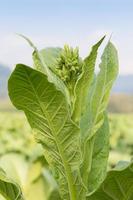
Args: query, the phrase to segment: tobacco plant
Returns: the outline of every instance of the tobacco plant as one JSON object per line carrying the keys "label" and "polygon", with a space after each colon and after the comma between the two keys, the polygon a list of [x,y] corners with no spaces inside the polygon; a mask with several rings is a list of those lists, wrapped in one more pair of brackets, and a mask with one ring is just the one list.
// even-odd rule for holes
{"label": "tobacco plant", "polygon": [[[9,80],[8,88],[9,92],[9,96],[13,104],[18,110],[23,110],[30,125],[33,130],[36,141],[42,144],[45,158],[54,177],[57,183],[58,189],[58,195],[48,199],[61,200],[113,200],[129,200],[133,199],[133,164],[122,162],[114,169],[107,173],[107,165],[109,150],[109,130],[108,119],[106,110],[111,89],[118,73],[118,59],[117,52],[113,44],[109,41],[106,46],[102,55],[98,73],[95,72],[96,61],[99,48],[105,37],[104,37],[92,47],[90,54],[84,59],[80,58],[78,48],[73,49],[67,45],[62,48],[46,48],[40,51],[34,46],[30,40],[23,36],[30,44],[34,48],[33,57],[33,68],[27,66],[22,64],[17,64]],[[15,199],[26,199],[22,196]]]}

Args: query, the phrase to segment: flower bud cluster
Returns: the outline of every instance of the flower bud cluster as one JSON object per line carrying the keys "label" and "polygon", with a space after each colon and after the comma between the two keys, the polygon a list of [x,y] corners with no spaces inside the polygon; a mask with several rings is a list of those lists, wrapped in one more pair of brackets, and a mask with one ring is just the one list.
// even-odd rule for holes
{"label": "flower bud cluster", "polygon": [[60,56],[57,60],[57,65],[56,72],[58,76],[62,79],[65,84],[75,83],[76,82],[78,78],[81,73],[82,69],[82,62],[80,58],[79,57],[79,52],[78,48],[72,49],[74,48],[72,48],[67,45],[65,45],[63,50],[62,51]]}

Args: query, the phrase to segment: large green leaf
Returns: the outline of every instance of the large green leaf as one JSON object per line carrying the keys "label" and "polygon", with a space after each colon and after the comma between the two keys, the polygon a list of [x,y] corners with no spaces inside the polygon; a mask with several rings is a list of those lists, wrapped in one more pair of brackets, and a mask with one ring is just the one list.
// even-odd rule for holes
{"label": "large green leaf", "polygon": [[[83,150],[83,154],[84,160],[82,168],[82,174],[84,174],[84,171],[88,171],[88,175],[90,170],[92,161],[92,156],[95,139],[95,135],[98,130],[102,125],[104,121],[104,112],[106,109],[111,89],[115,79],[116,79],[118,71],[118,61],[117,52],[114,46],[111,42],[109,42],[106,47],[103,54],[101,59],[102,61],[100,65],[100,71],[97,76],[95,80],[94,84],[91,90],[90,89],[90,94],[88,100],[88,104],[86,108],[83,116],[81,120],[81,127],[82,135],[81,133],[82,138]],[[88,176],[84,175],[84,181],[86,185],[88,181]]]}
{"label": "large green leaf", "polygon": [[60,187],[61,194],[64,199],[78,199],[78,192],[75,188],[80,184],[78,176],[79,166],[81,161],[79,143],[79,129],[75,123],[71,120],[70,116],[69,107],[64,96],[60,91],[55,88],[54,84],[50,83],[45,75],[33,69],[23,65],[17,65],[9,80],[9,95],[12,101],[16,108],[24,111],[31,126],[35,131],[36,135],[35,136],[38,141],[41,142],[45,150],[45,156],[53,171]]}
{"label": "large green leaf", "polygon": [[1,169],[3,168],[0,168],[0,195],[1,195],[7,200],[24,200],[23,196],[22,195],[21,191],[18,185],[7,177],[6,173]]}
{"label": "large green leaf", "polygon": [[[95,137],[94,145],[93,149],[92,158],[92,162],[90,171],[88,179],[88,193],[91,193],[95,191],[104,180],[106,176],[107,170],[107,164],[109,152],[109,126],[107,116],[105,116],[104,122],[102,126],[98,131],[94,137]],[[88,148],[89,150],[89,147]]]}
{"label": "large green leaf", "polygon": [[86,104],[88,92],[94,77],[94,73],[96,60],[97,56],[98,49],[105,37],[105,35],[100,41],[93,46],[90,55],[86,58],[85,58],[83,67],[83,71],[80,78],[79,79],[76,85],[75,92],[75,102],[73,112],[73,119],[77,122],[79,122],[81,114],[84,110]]}
{"label": "large green leaf", "polygon": [[121,164],[117,167],[109,172],[105,180],[98,190],[93,194],[86,199],[91,200],[132,200],[133,198],[133,163],[127,165],[125,164]]}

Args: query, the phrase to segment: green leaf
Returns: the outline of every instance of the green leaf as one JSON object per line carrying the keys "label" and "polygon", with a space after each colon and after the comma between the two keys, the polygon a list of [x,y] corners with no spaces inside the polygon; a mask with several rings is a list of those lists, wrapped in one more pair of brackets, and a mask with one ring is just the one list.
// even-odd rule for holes
{"label": "green leaf", "polygon": [[97,132],[98,128],[100,128],[103,123],[104,119],[103,114],[107,106],[111,88],[117,76],[118,72],[118,61],[117,52],[114,46],[111,42],[109,42],[105,49],[103,54],[102,57],[102,61],[100,65],[100,71],[96,78],[96,80],[92,90],[92,93],[89,100],[88,101],[88,106],[86,111],[83,117],[84,127],[82,130],[85,138],[90,138]]}
{"label": "green leaf", "polygon": [[133,163],[128,164],[128,165],[124,163],[124,165],[122,165],[122,164],[110,171],[109,171],[107,176],[105,180],[97,191],[86,199],[91,200],[132,200],[133,198]]}
{"label": "green leaf", "polygon": [[85,58],[81,76],[77,82],[75,90],[75,102],[73,111],[73,115],[72,118],[77,122],[79,122],[80,118],[81,115],[84,110],[86,104],[88,92],[89,90],[94,77],[95,64],[97,56],[98,49],[101,44],[103,41],[105,37],[105,35],[100,41],[93,46],[90,55],[86,58]]}
{"label": "green leaf", "polygon": [[39,51],[35,50],[33,53],[34,68],[36,69],[40,69],[40,71],[42,71],[41,68],[42,68],[41,65],[42,67],[44,62],[46,66],[53,71],[55,71],[55,70],[57,63],[57,59],[58,59],[60,54],[62,50],[61,48],[55,47],[57,48],[51,47],[47,48],[46,48]]}
{"label": "green leaf", "polygon": [[83,116],[81,120],[81,131],[82,141],[83,148],[82,146],[83,152],[83,158],[84,160],[83,165],[81,170],[83,175],[84,174],[84,180],[85,184],[87,184],[88,180],[88,175],[85,175],[83,171],[87,171],[89,173],[91,166],[93,149],[94,145],[95,137],[94,137],[98,130],[102,125],[104,121],[104,113],[106,109],[111,89],[115,79],[116,79],[118,71],[118,61],[117,52],[114,46],[111,42],[109,42],[106,47],[103,54],[101,59],[102,61],[100,65],[100,71],[97,76],[95,80],[94,85],[92,85],[92,89],[90,90],[90,94],[88,100],[88,104],[86,108]]}
{"label": "green leaf", "polygon": [[24,186],[26,181],[28,168],[28,164],[26,160],[24,155],[15,153],[10,153],[6,154],[0,157],[0,166],[6,173],[8,177],[12,180],[14,180],[22,189]]}
{"label": "green leaf", "polygon": [[44,49],[43,48],[40,52],[40,55],[42,55],[42,58],[46,64],[51,70],[52,68],[52,71],[55,71],[55,68],[57,64],[57,59],[58,59],[60,54],[61,54],[62,49],[58,47],[53,48],[55,47],[49,47]]}
{"label": "green leaf", "polygon": [[79,129],[75,123],[71,120],[70,115],[69,107],[64,96],[60,91],[55,88],[54,84],[50,83],[45,75],[33,69],[23,65],[17,65],[9,80],[9,86],[8,84],[9,91],[9,95],[12,101],[16,108],[24,111],[31,126],[35,131],[36,135],[35,136],[38,141],[41,142],[45,151],[45,156],[53,171],[60,187],[61,194],[64,199],[78,199],[78,192],[76,188],[80,183],[80,179],[78,174],[80,162],[81,162],[79,143]]}
{"label": "green leaf", "polygon": [[[98,189],[98,188],[100,185],[104,180],[106,176],[107,170],[107,164],[109,152],[109,126],[107,116],[105,116],[104,122],[102,126],[98,131],[94,137],[95,137],[94,145],[93,149],[92,158],[92,162],[90,171],[88,179],[88,193],[91,193]],[[88,148],[89,150],[89,147]]]}
{"label": "green leaf", "polygon": [[0,168],[0,195],[1,195],[7,200],[24,200],[23,196],[22,195],[21,191],[18,185],[8,178],[4,171],[3,172],[2,168]]}

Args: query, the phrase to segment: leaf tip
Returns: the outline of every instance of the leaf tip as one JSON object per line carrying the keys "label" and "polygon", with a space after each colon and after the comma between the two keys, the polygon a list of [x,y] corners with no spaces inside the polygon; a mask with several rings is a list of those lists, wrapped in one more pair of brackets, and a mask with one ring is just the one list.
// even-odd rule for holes
{"label": "leaf tip", "polygon": [[31,47],[32,47],[36,52],[37,48],[29,38],[22,34],[18,33],[15,34],[26,40]]}

